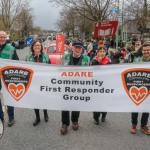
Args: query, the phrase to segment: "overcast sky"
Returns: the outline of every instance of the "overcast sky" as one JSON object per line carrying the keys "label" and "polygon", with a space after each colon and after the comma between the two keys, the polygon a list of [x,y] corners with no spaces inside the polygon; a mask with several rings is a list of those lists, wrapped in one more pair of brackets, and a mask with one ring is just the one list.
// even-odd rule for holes
{"label": "overcast sky", "polygon": [[34,25],[39,26],[43,29],[55,29],[53,30],[57,29],[55,25],[57,20],[58,20],[59,16],[59,13],[61,9],[60,7],[53,6],[52,4],[48,3],[48,0],[32,0],[30,4],[33,9],[33,13]]}

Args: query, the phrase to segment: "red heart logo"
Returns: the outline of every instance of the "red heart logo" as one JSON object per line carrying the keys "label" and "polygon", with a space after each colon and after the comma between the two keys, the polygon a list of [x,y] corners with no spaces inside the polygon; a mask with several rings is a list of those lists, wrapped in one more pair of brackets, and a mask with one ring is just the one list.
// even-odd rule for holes
{"label": "red heart logo", "polygon": [[17,84],[17,85],[13,83],[11,83],[8,85],[8,89],[11,95],[12,95],[18,102],[20,98],[24,95],[25,91],[25,86],[21,83]]}
{"label": "red heart logo", "polygon": [[142,87],[138,88],[134,86],[130,88],[129,93],[132,100],[138,105],[144,101],[148,95],[148,91],[146,87]]}

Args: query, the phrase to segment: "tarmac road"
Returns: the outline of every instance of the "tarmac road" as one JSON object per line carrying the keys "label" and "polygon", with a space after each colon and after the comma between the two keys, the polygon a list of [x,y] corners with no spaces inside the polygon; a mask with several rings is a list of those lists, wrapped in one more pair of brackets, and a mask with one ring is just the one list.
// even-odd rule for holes
{"label": "tarmac road", "polygon": [[[5,128],[3,137],[0,140],[0,150],[150,150],[150,136],[143,134],[140,130],[140,123],[138,125],[138,129],[137,134],[134,135],[129,132],[129,129],[131,125],[130,113],[108,113],[105,123],[100,123],[100,125],[96,125],[93,123],[92,112],[81,112],[79,123],[80,127],[78,131],[73,131],[70,125],[67,135],[60,135],[61,119],[61,111],[56,111],[48,110],[49,116],[49,122],[45,124],[42,109],[40,113],[41,115],[41,122],[36,128],[32,125],[35,118],[34,111],[35,110],[29,109],[15,108],[15,125],[11,127],[7,127],[7,116],[5,116],[5,122],[4,126]],[[23,60],[28,53],[30,49],[26,48],[22,50],[16,50],[21,60]],[[139,114],[139,122],[140,122],[141,114]],[[150,123],[148,125],[150,128]]]}
{"label": "tarmac road", "polygon": [[[59,130],[61,125],[61,115],[60,111],[48,111],[49,115],[49,122],[47,123],[44,122],[43,113],[41,110],[41,122],[36,128],[32,124],[35,118],[34,111],[30,109],[15,108],[15,118],[16,122],[13,127],[7,127],[7,121],[5,121],[5,129],[4,134],[0,142],[0,150],[59,150],[150,150],[150,137],[144,134],[139,130],[138,131],[136,135],[130,134],[129,130],[130,124],[131,126],[130,119],[130,113],[108,113],[107,119],[105,123],[100,123],[100,125],[96,125],[93,123],[92,112],[81,112],[80,119],[79,123],[80,127],[78,131],[73,131],[70,125],[67,135],[61,135]],[[139,129],[139,125],[138,128]]]}

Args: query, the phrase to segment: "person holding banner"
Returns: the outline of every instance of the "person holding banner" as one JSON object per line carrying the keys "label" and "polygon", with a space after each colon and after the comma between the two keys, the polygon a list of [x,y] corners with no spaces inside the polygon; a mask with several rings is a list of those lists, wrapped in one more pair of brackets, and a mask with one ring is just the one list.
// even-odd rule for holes
{"label": "person holding banner", "polygon": [[[18,56],[16,52],[16,49],[12,46],[11,45],[6,43],[7,37],[6,32],[2,31],[0,31],[0,58],[5,59],[19,60]],[[11,127],[14,123],[14,107],[10,106],[7,106],[8,120],[8,127]],[[0,101],[0,118],[3,122],[4,121],[2,107],[1,102],[1,98]],[[0,84],[1,86],[1,82]]]}
{"label": "person holding banner", "polygon": [[[72,46],[73,46],[72,49],[72,53],[70,53],[63,55],[63,57],[61,61],[60,59],[60,64],[63,64],[77,66],[86,66],[90,64],[90,58],[87,56],[83,54],[82,53],[83,44],[79,41],[75,41]],[[60,130],[61,134],[65,134],[67,133],[67,129],[70,124],[70,116],[69,111],[62,111],[62,126]],[[80,113],[79,111],[73,111],[71,112],[71,116],[72,126],[73,130],[78,130],[79,125],[78,124],[79,117]]]}
{"label": "person holding banner", "polygon": [[[148,43],[144,43],[142,47],[142,55],[143,55],[142,57],[138,57],[138,59],[135,59],[134,63],[135,62],[150,62],[150,42],[146,42]],[[140,130],[144,133],[148,135],[150,135],[150,131],[147,126],[149,115],[149,113],[147,112],[143,112],[145,113],[142,113],[141,121],[141,125]],[[131,119],[132,125],[130,129],[130,131],[132,134],[136,134],[137,129],[136,127],[138,122],[137,118],[138,120],[138,113],[134,112],[131,114]]]}
{"label": "person holding banner", "polygon": [[[97,54],[98,55],[94,57],[92,61],[91,65],[103,65],[110,64],[111,63],[111,59],[106,56],[106,54],[107,48],[104,46],[100,46],[99,48],[98,46]],[[99,118],[101,113],[102,115],[101,121],[104,122],[105,122],[106,117],[107,113],[108,112],[93,112],[94,123],[97,125],[99,125]]]}
{"label": "person holding banner", "polygon": [[[39,63],[43,63],[50,64],[50,62],[49,58],[47,54],[43,52],[43,48],[42,43],[38,40],[34,41],[31,45],[31,54],[27,56],[26,57],[26,61],[34,62]],[[35,121],[33,122],[33,126],[35,126],[39,124],[40,122],[40,118],[39,109],[34,109],[36,117]],[[44,116],[45,122],[48,122],[49,118],[48,115],[47,110],[43,110],[44,112]]]}

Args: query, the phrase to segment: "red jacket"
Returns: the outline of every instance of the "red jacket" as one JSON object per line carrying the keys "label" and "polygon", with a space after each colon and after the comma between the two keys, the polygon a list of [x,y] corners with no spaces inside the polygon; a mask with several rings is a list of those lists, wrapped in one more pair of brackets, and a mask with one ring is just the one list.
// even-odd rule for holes
{"label": "red jacket", "polygon": [[[99,64],[103,65],[111,63],[111,59],[106,56],[105,56]],[[98,63],[98,56],[95,56],[94,58]]]}

